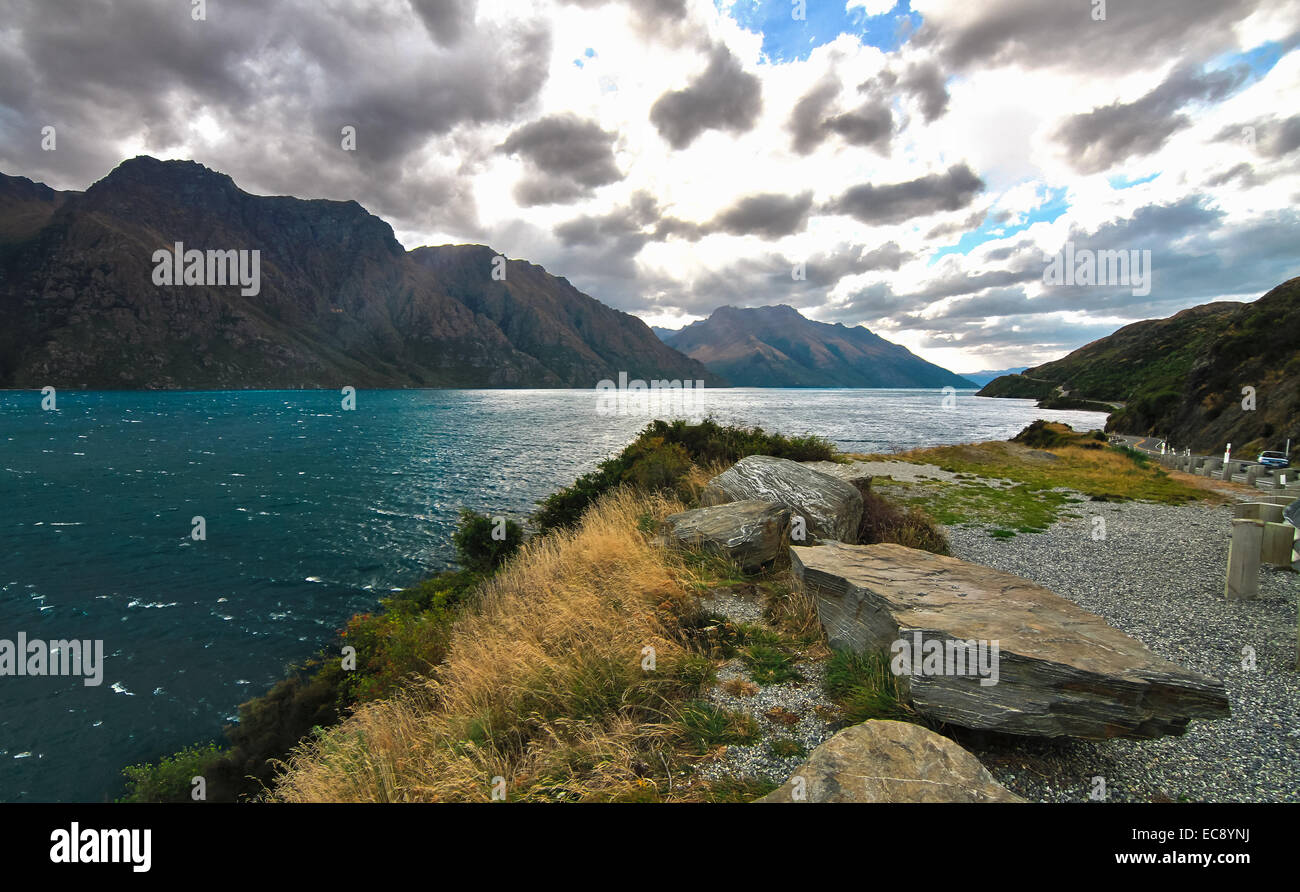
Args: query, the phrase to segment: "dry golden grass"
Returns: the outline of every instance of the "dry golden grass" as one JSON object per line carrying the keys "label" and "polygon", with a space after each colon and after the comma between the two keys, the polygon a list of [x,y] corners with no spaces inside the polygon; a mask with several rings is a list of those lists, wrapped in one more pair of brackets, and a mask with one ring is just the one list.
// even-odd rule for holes
{"label": "dry golden grass", "polygon": [[[598,501],[575,530],[534,539],[482,589],[478,602],[456,621],[446,660],[434,677],[392,698],[364,705],[346,720],[298,746],[267,798],[279,801],[471,801],[491,799],[495,777],[501,779],[511,800],[676,799],[669,763],[680,728],[671,722],[678,704],[699,692],[698,657],[692,657],[678,633],[700,608],[685,583],[690,577],[678,554],[651,546],[637,523],[683,509],[679,502],[619,490]],[[641,668],[646,647],[655,648],[656,671]]]}
{"label": "dry golden grass", "polygon": [[805,655],[815,659],[829,654],[825,633],[817,613],[815,603],[811,595],[796,585],[792,572],[787,567],[774,573],[774,579],[760,588],[765,616],[771,626],[779,632],[801,643],[805,650]]}
{"label": "dry golden grass", "polygon": [[705,485],[713,478],[727,470],[731,465],[725,462],[704,465],[694,464],[679,484],[680,493],[685,501],[694,504],[699,504],[700,495]]}

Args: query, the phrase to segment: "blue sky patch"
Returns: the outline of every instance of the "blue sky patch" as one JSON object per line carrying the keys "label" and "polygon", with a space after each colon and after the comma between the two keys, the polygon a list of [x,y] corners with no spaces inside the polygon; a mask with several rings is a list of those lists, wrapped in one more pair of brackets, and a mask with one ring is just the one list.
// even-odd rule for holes
{"label": "blue sky patch", "polygon": [[1149,175],[1140,178],[1130,179],[1123,175],[1116,175],[1108,178],[1108,183],[1114,189],[1126,189],[1152,181],[1160,175],[1158,171]]}
{"label": "blue sky patch", "polygon": [[[910,9],[910,0],[900,0],[887,15],[867,17],[861,7],[846,11],[844,0],[806,0],[803,9],[805,18],[799,21],[792,16],[796,5],[790,0],[736,0],[729,11],[733,19],[745,29],[763,35],[762,52],[770,63],[780,63],[806,59],[816,47],[832,42],[842,33],[858,37],[863,43],[888,51],[896,50],[921,23],[921,16]],[[714,0],[719,9],[727,13],[726,0]]]}
{"label": "blue sky patch", "polygon": [[1038,206],[1026,214],[1025,221],[1014,225],[1000,224],[994,219],[992,210],[988,213],[982,223],[975,229],[963,234],[956,244],[937,249],[931,257],[928,265],[932,265],[941,257],[950,254],[967,254],[976,247],[986,242],[1005,238],[1023,231],[1038,222],[1052,223],[1068,210],[1070,206],[1066,196],[1067,191],[1065,187],[1057,189],[1048,189],[1046,199]]}
{"label": "blue sky patch", "polygon": [[1212,62],[1206,67],[1212,70],[1227,68],[1244,63],[1257,79],[1264,77],[1278,62],[1284,54],[1281,44],[1275,41],[1269,41],[1251,49],[1238,53],[1225,54]]}

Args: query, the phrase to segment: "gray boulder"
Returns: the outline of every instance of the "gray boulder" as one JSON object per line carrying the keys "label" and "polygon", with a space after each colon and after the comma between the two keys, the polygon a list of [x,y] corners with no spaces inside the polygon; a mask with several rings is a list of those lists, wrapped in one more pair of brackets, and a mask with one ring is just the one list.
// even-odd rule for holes
{"label": "gray boulder", "polygon": [[870,490],[874,472],[870,470],[872,463],[859,461],[844,463],[829,461],[817,461],[815,462],[802,462],[803,466],[839,479],[854,486],[865,497]]}
{"label": "gray boulder", "polygon": [[784,538],[790,522],[791,512],[788,507],[758,500],[744,500],[721,505],[690,510],[668,516],[660,524],[659,532],[662,544],[678,546],[699,546],[731,559],[747,571],[755,570],[779,556],[784,543]]}
{"label": "gray boulder", "polygon": [[[1226,716],[1230,710],[1223,683],[1160,658],[1139,642],[1069,601],[1025,579],[971,563],[893,544],[862,546],[829,543],[819,547],[791,547],[793,571],[802,588],[812,596],[832,647],[860,651],[890,652],[896,642],[907,642],[907,651],[900,649],[903,686],[918,713],[957,726],[1031,736],[1100,739],[1115,737],[1149,738],[1184,732],[1190,719]],[[935,652],[938,648],[943,655],[928,666],[911,656]]]}
{"label": "gray boulder", "polygon": [[863,508],[863,497],[853,485],[795,462],[768,456],[747,456],[706,484],[701,494],[701,505],[713,506],[744,500],[759,500],[787,506],[797,515],[803,517],[808,541],[824,538],[847,542],[856,541]]}
{"label": "gray boulder", "polygon": [[998,784],[977,758],[951,740],[918,725],[903,722],[874,720],[846,728],[814,749],[807,760],[785,784],[756,802],[832,802],[849,803],[960,802],[1021,802],[1025,801]]}

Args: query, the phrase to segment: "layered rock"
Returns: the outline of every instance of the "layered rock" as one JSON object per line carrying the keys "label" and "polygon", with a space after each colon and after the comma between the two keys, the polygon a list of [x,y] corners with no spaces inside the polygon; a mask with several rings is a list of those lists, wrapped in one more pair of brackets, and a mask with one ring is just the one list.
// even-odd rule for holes
{"label": "layered rock", "polygon": [[852,485],[865,497],[870,490],[873,474],[869,469],[872,463],[857,461],[846,463],[828,461],[802,462],[805,467],[836,478]]}
{"label": "layered rock", "polygon": [[920,726],[904,722],[873,720],[843,730],[814,749],[807,760],[783,786],[756,801],[761,802],[791,802],[795,801],[871,803],[930,802],[1020,802],[1024,801],[997,783],[976,757],[950,740]]}
{"label": "layered rock", "polygon": [[682,547],[698,546],[733,560],[746,571],[752,571],[773,560],[781,553],[792,510],[785,506],[758,500],[744,500],[711,507],[699,508],[671,515],[662,520],[659,531],[662,543]]}
{"label": "layered rock", "polygon": [[745,500],[759,500],[787,506],[804,521],[808,541],[824,538],[849,542],[855,541],[863,510],[863,497],[853,485],[795,462],[769,456],[747,456],[706,484],[701,494],[701,504],[707,507]]}
{"label": "layered rock", "polygon": [[[896,641],[920,642],[922,650],[941,645],[949,656],[943,672],[913,674],[903,680],[913,706],[924,716],[961,726],[1031,736],[1101,739],[1113,737],[1147,738],[1184,732],[1190,719],[1227,716],[1230,707],[1221,681],[1190,671],[1154,655],[1146,646],[1069,601],[1025,579],[977,565],[892,544],[858,546],[830,543],[819,547],[792,547],[792,564],[797,580],[813,598],[832,647],[864,651],[888,651]],[[962,652],[972,659],[969,644],[983,641],[997,644],[995,675],[953,671],[956,658]]]}

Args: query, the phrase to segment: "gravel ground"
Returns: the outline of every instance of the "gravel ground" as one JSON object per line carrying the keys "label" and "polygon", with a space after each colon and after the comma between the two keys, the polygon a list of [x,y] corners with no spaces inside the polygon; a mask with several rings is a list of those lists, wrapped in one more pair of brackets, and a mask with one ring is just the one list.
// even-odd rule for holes
{"label": "gravel ground", "polygon": [[[731,694],[722,685],[733,678],[753,683],[747,668],[738,657],[722,664],[717,671],[718,683],[707,693],[707,700],[718,707],[748,714],[757,721],[762,733],[762,741],[751,745],[729,745],[721,759],[704,766],[701,773],[704,778],[748,777],[782,783],[806,760],[807,753],[834,734],[832,719],[839,712],[822,690],[824,663],[814,660],[801,660],[795,666],[803,679],[768,685],[755,685],[757,692],[749,696]],[[722,590],[702,598],[705,608],[738,623],[763,623],[759,598]],[[772,751],[771,743],[779,738],[797,741],[805,750],[805,754],[782,757]],[[792,724],[767,715],[777,707],[787,716],[798,720]]]}
{"label": "gravel ground", "polygon": [[[993,539],[983,527],[948,528],[954,556],[1023,576],[1069,599],[1147,644],[1159,656],[1225,681],[1232,708],[1231,718],[1192,722],[1186,735],[1146,741],[1039,741],[1008,737],[962,740],[1006,787],[1030,800],[1059,802],[1088,800],[1097,776],[1105,778],[1106,799],[1113,801],[1300,801],[1300,674],[1295,669],[1298,578],[1295,572],[1262,569],[1259,600],[1228,603],[1223,594],[1231,510],[1226,506],[1086,502],[1073,507],[1082,517],[1061,519],[1043,534],[1021,534],[1006,540]],[[1105,518],[1105,539],[1093,539],[1096,516]],[[1255,668],[1243,668],[1245,648],[1254,649]]]}
{"label": "gravel ground", "polygon": [[[804,680],[758,686],[758,692],[751,696],[736,696],[724,690],[721,683],[733,678],[751,680],[746,668],[738,658],[721,665],[718,671],[719,684],[709,692],[707,699],[719,707],[747,713],[757,720],[764,738],[754,745],[730,745],[722,758],[706,766],[702,771],[703,777],[743,776],[781,783],[790,777],[815,747],[834,735],[834,725],[825,717],[838,714],[838,710],[826,697],[822,690],[823,662],[803,660],[795,665]],[[778,739],[790,739],[798,742],[805,750],[804,754],[782,757],[772,751],[771,742]],[[773,707],[798,720],[792,724],[766,715]]]}
{"label": "gravel ground", "polygon": [[[1079,517],[1063,517],[1046,532],[995,540],[982,525],[947,528],[953,555],[1027,578],[1097,614],[1168,660],[1225,681],[1233,715],[1220,720],[1194,720],[1185,735],[1152,740],[1056,741],[959,732],[955,735],[1008,789],[1034,802],[1087,802],[1103,777],[1107,801],[1300,802],[1300,673],[1294,669],[1300,575],[1283,570],[1262,569],[1259,600],[1230,603],[1223,598],[1231,509],[1227,506],[1086,502],[1072,506]],[[760,687],[753,696],[737,696],[721,687],[729,679],[751,680],[741,660],[724,662],[708,699],[720,707],[747,712],[759,722],[764,738],[759,744],[728,747],[723,757],[702,769],[705,777],[746,776],[782,783],[806,760],[806,755],[780,757],[771,750],[772,740],[796,739],[808,752],[833,735],[836,710],[821,690],[823,663],[805,660],[797,664],[804,680]],[[736,622],[762,623],[759,599],[723,590],[705,599],[705,607]],[[929,467],[878,461],[872,472],[902,481],[944,476]],[[790,726],[766,715],[777,706],[799,718]],[[1105,538],[1094,538],[1097,516],[1105,519]],[[1254,668],[1245,668],[1245,649],[1253,649]]]}

